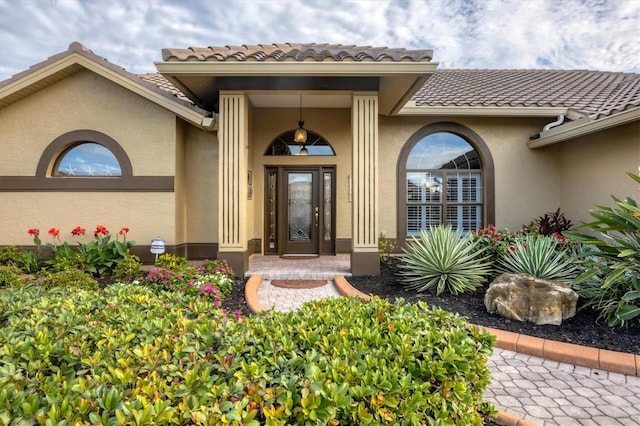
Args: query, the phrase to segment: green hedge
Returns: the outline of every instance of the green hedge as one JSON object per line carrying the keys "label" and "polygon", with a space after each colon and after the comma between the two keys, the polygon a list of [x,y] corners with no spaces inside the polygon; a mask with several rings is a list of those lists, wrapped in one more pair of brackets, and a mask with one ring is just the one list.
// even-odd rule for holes
{"label": "green hedge", "polygon": [[466,329],[463,320],[444,311],[398,301],[394,304],[378,299],[368,302],[346,298],[318,301],[292,313],[268,312],[239,321],[227,317],[208,300],[167,291],[157,294],[141,286],[113,285],[102,291],[50,289],[25,286],[19,293],[0,289],[0,420],[0,424],[73,424],[80,421],[95,424],[242,424],[246,425],[323,424],[483,424],[481,413],[493,410],[481,397],[490,379],[486,358],[492,352],[493,337],[474,328]]}

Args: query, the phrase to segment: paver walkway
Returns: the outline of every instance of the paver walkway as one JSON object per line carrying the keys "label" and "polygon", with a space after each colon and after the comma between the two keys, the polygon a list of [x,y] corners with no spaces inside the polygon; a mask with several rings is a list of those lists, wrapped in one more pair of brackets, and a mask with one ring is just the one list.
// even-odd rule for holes
{"label": "paver walkway", "polygon": [[576,425],[640,425],[640,377],[630,376],[552,361],[495,347],[494,353],[489,359],[492,381],[485,394],[485,398],[496,406],[510,413],[544,426],[551,425],[569,426]]}
{"label": "paver walkway", "polygon": [[[485,398],[497,407],[532,424],[569,426],[576,425],[600,425],[605,426],[628,425],[640,425],[640,377],[625,375],[552,361],[495,347],[494,353],[488,361],[492,376],[492,382],[485,394]],[[348,258],[343,255],[312,262],[301,260],[287,261],[270,257],[266,259],[261,256],[251,262],[248,275],[260,273],[264,278],[257,290],[258,301],[263,308],[287,311],[298,308],[307,301],[340,295],[329,281],[327,285],[311,289],[299,290],[275,287],[270,284],[271,279],[331,279],[329,275],[345,274],[348,270]]]}

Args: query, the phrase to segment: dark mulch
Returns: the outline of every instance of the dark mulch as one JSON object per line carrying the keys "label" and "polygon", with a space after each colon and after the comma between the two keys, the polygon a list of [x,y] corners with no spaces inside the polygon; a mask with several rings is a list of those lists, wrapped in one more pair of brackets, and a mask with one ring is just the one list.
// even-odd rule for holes
{"label": "dark mulch", "polygon": [[[466,317],[468,321],[475,324],[537,337],[622,352],[640,354],[640,326],[624,328],[620,327],[611,328],[601,321],[597,322],[597,314],[589,310],[579,309],[576,316],[563,322],[561,326],[547,325],[538,325],[511,320],[487,312],[484,306],[484,295],[486,287],[472,293],[455,296],[444,294],[437,296],[432,293],[419,293],[405,288],[399,283],[396,266],[383,264],[380,275],[363,277],[352,277],[348,280],[354,287],[363,292],[391,300],[402,297],[406,302],[414,303],[420,300]],[[251,315],[244,299],[244,280],[237,280],[232,292],[223,303],[224,307],[232,311],[240,310],[246,315]]]}

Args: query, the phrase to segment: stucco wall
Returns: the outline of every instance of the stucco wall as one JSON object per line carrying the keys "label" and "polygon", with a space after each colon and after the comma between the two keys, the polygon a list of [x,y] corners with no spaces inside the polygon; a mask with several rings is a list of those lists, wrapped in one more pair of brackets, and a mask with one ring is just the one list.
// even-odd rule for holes
{"label": "stucco wall", "polygon": [[560,205],[570,219],[577,224],[581,221],[589,221],[593,219],[588,213],[589,209],[594,209],[596,204],[601,205],[613,206],[612,195],[622,198],[633,196],[640,201],[640,188],[625,172],[639,173],[640,163],[640,123],[636,122],[541,149],[546,150],[558,158],[559,181],[555,184],[560,187],[561,197]]}
{"label": "stucco wall", "polygon": [[186,130],[185,159],[185,177],[186,205],[178,205],[178,208],[186,210],[186,241],[193,243],[212,243],[218,241],[218,140],[215,132],[206,132],[192,126],[187,126]]}
{"label": "stucco wall", "polygon": [[[175,154],[176,120],[173,114],[99,76],[87,71],[80,71],[28,97],[0,110],[0,176],[34,176],[43,150],[57,137],[71,131],[85,129],[101,132],[112,138],[122,146],[131,161],[134,176],[173,176],[175,172]],[[96,224],[107,226],[110,231],[117,232],[122,225],[131,228],[131,238],[141,244],[148,244],[153,237],[160,235],[170,244],[175,244],[175,204],[174,193],[168,192],[147,193],[143,192],[0,192],[0,245],[13,244],[31,244],[32,240],[26,233],[27,228],[39,226],[44,233],[53,225],[68,234],[73,227],[80,224],[92,232]]]}
{"label": "stucco wall", "polygon": [[0,206],[0,245],[33,245],[33,240],[27,233],[28,228],[40,228],[43,243],[53,242],[47,234],[47,230],[53,227],[60,229],[62,240],[74,244],[77,240],[69,234],[73,228],[79,225],[87,229],[85,240],[92,238],[96,225],[104,225],[112,234],[116,234],[123,227],[130,227],[128,238],[141,245],[149,245],[152,238],[159,236],[165,239],[168,244],[173,244],[174,226],[174,193],[134,193],[54,192],[2,192]]}

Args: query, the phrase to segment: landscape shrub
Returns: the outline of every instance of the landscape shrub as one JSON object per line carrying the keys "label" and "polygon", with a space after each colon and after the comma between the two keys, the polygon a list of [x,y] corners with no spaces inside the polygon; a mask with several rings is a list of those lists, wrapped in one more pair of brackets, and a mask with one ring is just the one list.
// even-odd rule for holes
{"label": "landscape shrub", "polygon": [[[578,294],[587,300],[585,306],[600,312],[600,318],[605,319],[610,326],[625,325],[632,321],[640,324],[640,241],[640,208],[637,200],[629,196],[622,200],[612,195],[615,207],[597,206],[597,210],[590,210],[589,214],[596,220],[583,224],[578,228],[588,228],[600,236],[577,232],[565,232],[565,235],[581,243],[594,247],[596,251],[584,251],[581,257],[584,270],[576,279]],[[640,184],[640,177],[632,173],[627,173],[635,182]]]}
{"label": "landscape shrub", "polygon": [[560,243],[557,238],[540,235],[528,235],[520,239],[516,240],[513,246],[497,261],[497,268],[499,272],[528,274],[540,279],[560,281],[571,285],[577,274],[577,268],[574,264],[575,260],[570,250],[559,248]]}
{"label": "landscape shrub", "polygon": [[15,245],[0,248],[0,265],[9,266],[13,266],[22,269],[25,262],[24,255]]}
{"label": "landscape shrub", "polygon": [[141,284],[146,285],[158,291],[175,291],[191,295],[201,295],[212,299],[215,305],[220,305],[223,297],[231,292],[234,278],[234,274],[232,270],[224,260],[206,260],[202,265],[192,267],[187,265],[186,259],[171,255],[166,257],[160,262],[163,266],[156,267],[140,280]]}
{"label": "landscape shrub", "polygon": [[99,288],[97,281],[90,275],[83,271],[76,269],[70,269],[54,272],[47,272],[44,277],[44,278],[40,283],[41,286],[47,289],[56,288],[63,288],[78,289],[93,290]]}
{"label": "landscape shrub", "polygon": [[138,280],[142,277],[142,273],[140,270],[141,263],[139,257],[130,253],[123,258],[118,263],[114,269],[112,275],[115,281],[120,282],[131,282]]}
{"label": "landscape shrub", "polygon": [[21,270],[15,266],[10,266],[0,265],[0,288],[9,287],[19,287],[22,283]]}
{"label": "landscape shrub", "polygon": [[491,265],[491,278],[495,278],[499,274],[496,268],[497,262],[505,255],[514,248],[515,242],[523,236],[521,231],[512,232],[507,229],[500,230],[491,225],[484,228],[481,227],[476,230],[471,231],[469,235],[477,250],[482,251],[487,258],[485,261]]}
{"label": "landscape shrub", "polygon": [[566,218],[565,213],[561,212],[560,207],[555,211],[546,213],[540,217],[535,221],[537,225],[537,233],[546,236],[562,236],[562,233],[569,230],[573,225],[572,221]]}
{"label": "landscape shrub", "polygon": [[0,331],[0,424],[50,423],[55,424],[223,424],[248,425],[271,424],[401,424],[483,425],[482,413],[493,413],[493,408],[481,398],[491,378],[486,362],[495,339],[477,327],[466,328],[464,319],[437,308],[376,299],[370,302],[342,297],[310,303],[298,311],[286,313],[269,312],[240,321],[231,320],[207,299],[173,292],[154,293],[146,287],[116,284],[101,291],[44,290],[35,286],[18,293],[0,290],[0,312],[4,312],[4,326]]}
{"label": "landscape shrub", "polygon": [[169,253],[165,253],[160,255],[154,265],[159,268],[172,269],[170,270],[180,271],[187,267],[188,265],[186,258]]}
{"label": "landscape shrub", "polygon": [[435,288],[438,295],[446,290],[454,295],[474,290],[486,280],[490,273],[490,265],[486,262],[488,258],[484,253],[483,249],[478,249],[478,244],[469,237],[453,229],[449,226],[440,226],[421,231],[420,239],[414,237],[404,250],[399,264],[401,279],[408,288],[414,288],[419,292]]}

